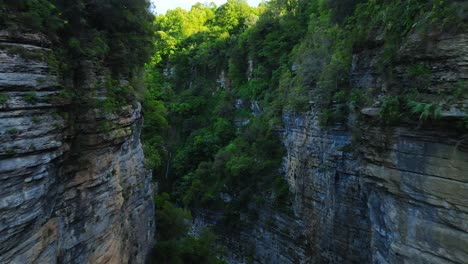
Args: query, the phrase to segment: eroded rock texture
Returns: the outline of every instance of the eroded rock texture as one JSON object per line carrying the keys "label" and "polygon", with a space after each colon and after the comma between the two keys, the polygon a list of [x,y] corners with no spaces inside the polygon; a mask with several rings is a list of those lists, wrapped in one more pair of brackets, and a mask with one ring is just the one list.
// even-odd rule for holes
{"label": "eroded rock texture", "polygon": [[218,237],[220,242],[226,250],[223,251],[225,260],[229,263],[233,264],[248,263],[306,263],[310,262],[311,253],[308,250],[307,239],[304,232],[305,225],[301,220],[290,213],[286,212],[281,212],[266,204],[264,208],[258,208],[256,215],[252,215],[241,213],[242,224],[234,227],[226,227],[225,222],[223,224],[223,213],[219,211],[196,211],[192,227],[191,235],[196,235],[201,230],[208,227],[214,230]]}
{"label": "eroded rock texture", "polygon": [[[140,106],[125,106],[116,114],[104,114],[101,108],[76,107],[64,94],[61,78],[53,66],[53,48],[48,40],[40,35],[24,34],[14,37],[5,32],[0,33],[0,91],[2,95],[0,106],[0,263],[143,263],[154,236],[153,205],[150,175],[143,166],[143,154],[139,137],[142,120]],[[94,89],[94,98],[105,98],[105,89],[98,85],[102,71],[89,62],[83,62],[80,77],[64,81],[85,92]]]}
{"label": "eroded rock texture", "polygon": [[[467,100],[452,101],[441,99],[445,104],[440,121],[423,125],[419,122],[402,124],[391,127],[380,127],[375,119],[378,108],[363,109],[364,118],[357,127],[351,117],[350,124],[326,129],[319,128],[317,114],[313,111],[303,114],[285,113],[283,117],[285,126],[284,140],[288,153],[284,165],[288,181],[295,197],[295,213],[304,221],[312,255],[312,263],[468,263],[468,160],[467,135],[460,132],[455,124],[466,116]],[[410,66],[424,64],[432,70],[427,85],[418,92],[429,96],[445,96],[444,92],[453,92],[457,82],[468,78],[468,35],[464,33],[455,36],[435,35],[427,40],[413,34],[400,49],[393,73],[397,82],[390,83],[377,72],[377,61],[383,49],[377,44],[354,55],[352,75],[355,86],[381,96],[402,91],[411,85],[405,76]]]}

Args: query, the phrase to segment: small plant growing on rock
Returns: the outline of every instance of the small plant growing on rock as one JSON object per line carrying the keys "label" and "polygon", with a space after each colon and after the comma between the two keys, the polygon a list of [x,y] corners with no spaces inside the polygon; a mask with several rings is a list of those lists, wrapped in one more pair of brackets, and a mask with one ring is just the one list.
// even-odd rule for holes
{"label": "small plant growing on rock", "polygon": [[362,91],[358,89],[356,89],[352,91],[349,97],[349,99],[350,107],[353,109],[359,109],[365,106],[365,105],[369,105],[372,103],[369,97]]}
{"label": "small plant growing on rock", "polygon": [[40,122],[40,118],[37,116],[33,116],[32,119],[31,119],[34,124],[36,124]]}
{"label": "small plant growing on rock", "polygon": [[5,132],[11,136],[14,136],[18,134],[19,130],[16,128],[13,128],[9,129]]}
{"label": "small plant growing on rock", "polygon": [[407,74],[410,79],[412,85],[416,88],[422,89],[423,88],[429,86],[431,82],[431,78],[432,70],[430,67],[422,64],[411,65],[407,70]]}
{"label": "small plant growing on rock", "polygon": [[27,61],[36,60],[41,60],[43,57],[42,51],[32,50],[21,46],[13,45],[9,45],[1,44],[0,47],[4,50],[5,50],[8,55],[13,56],[18,56]]}
{"label": "small plant growing on rock", "polygon": [[6,150],[5,153],[6,155],[11,157],[15,155],[16,155],[17,152],[12,148],[10,148]]}
{"label": "small plant growing on rock", "polygon": [[411,65],[407,70],[407,73],[409,76],[414,78],[423,76],[426,77],[430,76],[432,72],[430,67],[427,66],[422,64]]}
{"label": "small plant growing on rock", "polygon": [[400,108],[400,103],[398,97],[390,96],[392,97],[387,97],[383,100],[379,115],[381,120],[384,124],[389,125],[397,123],[400,119],[402,115]]}
{"label": "small plant growing on rock", "polygon": [[55,130],[57,130],[61,129],[61,125],[58,123],[54,123],[53,126]]}
{"label": "small plant growing on rock", "polygon": [[54,120],[56,120],[60,118],[60,114],[56,112],[52,112],[54,113],[51,113],[51,115]]}
{"label": "small plant growing on rock", "polygon": [[408,104],[411,110],[411,113],[414,114],[419,115],[419,120],[425,121],[429,119],[432,119],[437,120],[441,118],[442,114],[441,107],[439,104],[427,103],[413,101],[409,101]]}
{"label": "small plant growing on rock", "polygon": [[38,98],[36,93],[34,92],[28,92],[24,97],[24,101],[30,104],[35,104],[39,102],[39,98]]}
{"label": "small plant growing on rock", "polygon": [[0,105],[2,105],[6,103],[9,99],[9,96],[6,94],[2,94],[4,93],[0,94]]}
{"label": "small plant growing on rock", "polygon": [[464,81],[459,81],[456,86],[456,87],[454,91],[454,96],[455,98],[460,100],[464,98],[468,97],[468,84]]}
{"label": "small plant growing on rock", "polygon": [[72,91],[68,89],[64,89],[60,91],[58,97],[62,99],[67,101],[71,101],[73,99],[74,95]]}
{"label": "small plant growing on rock", "polygon": [[108,120],[101,120],[98,125],[98,132],[101,132],[106,133],[111,131],[112,130],[112,126],[110,121]]}
{"label": "small plant growing on rock", "polygon": [[47,79],[43,77],[41,78],[36,79],[37,84],[40,86],[45,84],[47,80]]}

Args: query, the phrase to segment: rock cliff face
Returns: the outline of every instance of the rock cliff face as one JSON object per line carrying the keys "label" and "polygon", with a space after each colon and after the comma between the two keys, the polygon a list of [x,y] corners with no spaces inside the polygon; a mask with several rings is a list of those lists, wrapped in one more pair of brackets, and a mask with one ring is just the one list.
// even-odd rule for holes
{"label": "rock cliff face", "polygon": [[[312,107],[311,111],[304,113],[283,112],[284,129],[281,133],[287,153],[283,163],[283,170],[293,196],[293,214],[281,213],[268,206],[259,210],[258,217],[243,216],[245,225],[229,235],[223,229],[219,232],[228,249],[230,263],[451,263],[468,263],[468,139],[455,125],[466,117],[468,106],[466,99],[453,100],[450,96],[459,82],[464,81],[465,87],[468,80],[468,33],[454,35],[434,34],[424,39],[416,34],[411,35],[398,52],[396,60],[391,71],[394,75],[391,81],[378,70],[378,64],[383,48],[377,37],[367,46],[353,55],[352,84],[375,97],[373,107],[366,108],[360,113],[351,113],[348,123],[326,128],[319,126],[318,111]],[[382,126],[377,119],[380,103],[386,95],[398,94],[413,85],[406,74],[413,65],[424,65],[430,69],[430,75],[425,77],[426,85],[417,92],[431,98],[438,97],[443,106],[440,120],[423,124],[419,122],[408,122],[393,126]],[[201,214],[203,221],[216,225],[216,220],[206,214]]]}
{"label": "rock cliff face", "polygon": [[[354,120],[350,119],[351,126],[342,126],[326,129],[319,128],[317,114],[313,111],[302,114],[284,113],[283,120],[285,125],[284,140],[288,153],[284,163],[287,179],[295,196],[294,207],[296,215],[304,221],[312,255],[312,262],[319,263],[467,263],[468,257],[467,201],[468,187],[468,163],[467,134],[456,133],[455,123],[466,116],[467,101],[450,102],[441,100],[448,104],[442,112],[441,121],[428,124],[403,124],[391,128],[378,126],[374,119],[377,109],[363,109],[364,120],[352,130]],[[368,91],[373,90],[380,95],[400,91],[409,85],[405,79],[405,73],[413,64],[424,64],[431,68],[428,84],[420,93],[435,96],[453,91],[456,82],[468,79],[468,35],[463,33],[455,36],[437,35],[428,40],[413,34],[400,50],[393,71],[397,76],[398,83],[389,83],[378,72],[376,62],[382,51],[377,42],[372,47],[354,54],[352,74],[354,85]]]}
{"label": "rock cliff face", "polygon": [[245,214],[241,216],[243,224],[234,229],[226,229],[222,222],[223,217],[222,212],[210,211],[196,211],[191,233],[195,235],[204,228],[208,227],[213,229],[217,233],[218,237],[227,250],[224,256],[227,262],[235,264],[246,263],[310,263],[311,255],[307,246],[308,240],[303,231],[306,226],[298,217],[286,212],[279,212],[270,206],[266,206],[257,210],[258,215],[254,216]]}
{"label": "rock cliff face", "polygon": [[94,94],[94,99],[105,98],[105,89],[97,85],[102,71],[89,62],[82,62],[81,75],[73,80],[62,80],[53,66],[52,47],[47,38],[37,34],[25,34],[14,36],[0,31],[0,263],[143,263],[154,236],[154,213],[150,173],[143,167],[143,155],[139,137],[142,120],[139,105],[125,107],[117,114],[105,114],[98,108],[79,108],[63,96],[62,81],[69,82],[77,89]]}

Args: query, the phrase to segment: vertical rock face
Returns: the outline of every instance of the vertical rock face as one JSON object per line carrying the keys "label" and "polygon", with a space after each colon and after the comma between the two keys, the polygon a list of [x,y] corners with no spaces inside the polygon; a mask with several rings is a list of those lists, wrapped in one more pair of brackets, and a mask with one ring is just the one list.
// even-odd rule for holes
{"label": "vertical rock face", "polygon": [[[59,84],[59,76],[52,66],[52,47],[47,39],[39,35],[24,34],[17,38],[1,31],[0,38],[0,253],[0,263],[143,263],[154,236],[153,207],[151,176],[144,168],[142,148],[139,137],[142,120],[140,105],[122,107],[118,114],[102,114],[103,110],[92,108],[79,109],[63,96],[64,91]],[[91,64],[83,62],[83,73],[75,84],[78,89],[90,89],[99,79],[100,71]],[[104,88],[95,86],[95,98],[105,98]]]}
{"label": "vertical rock face", "polygon": [[284,142],[288,153],[284,160],[284,167],[290,188],[294,195],[294,207],[295,215],[302,219],[305,224],[304,232],[309,241],[311,256],[314,263],[370,263],[369,245],[371,229],[370,231],[367,203],[367,195],[361,184],[360,169],[360,163],[348,149],[351,143],[351,133],[340,129],[325,131],[320,129],[318,125],[318,116],[311,112],[303,115],[288,112],[282,117],[285,125]]}
{"label": "vertical rock face", "polygon": [[[342,127],[323,129],[319,127],[317,115],[314,111],[303,114],[285,113],[283,117],[285,126],[284,140],[288,153],[284,160],[286,176],[295,198],[294,207],[296,215],[304,221],[314,263],[465,263],[468,259],[468,154],[466,134],[457,133],[456,123],[466,117],[467,101],[450,102],[442,98],[446,108],[442,110],[441,124],[433,123],[429,125],[405,124],[390,128],[378,126],[374,119],[378,109],[364,109],[365,120],[354,130]],[[378,45],[355,54],[352,75],[355,86],[384,93],[390,93],[406,87],[405,73],[413,64],[425,64],[431,69],[428,85],[418,92],[431,96],[446,92],[450,93],[458,80],[467,80],[468,66],[468,38],[466,32],[455,36],[438,35],[429,40],[423,40],[415,35],[411,36],[399,52],[394,71],[400,83],[390,84],[378,73],[376,63],[382,51]]]}
{"label": "vertical rock face", "polygon": [[457,140],[450,137],[450,132],[418,131],[400,128],[388,134],[378,129],[367,128],[365,133],[366,143],[360,147],[361,158],[356,159],[349,149],[351,145],[351,134],[345,131],[335,130],[323,131],[318,127],[316,118],[313,114],[299,115],[289,113],[284,116],[286,126],[285,135],[285,143],[288,149],[288,155],[285,159],[287,177],[295,197],[295,211],[305,224],[306,235],[310,242],[313,262],[320,263],[466,263],[468,243],[466,204],[468,155],[461,145],[457,146]]}
{"label": "vertical rock face", "polygon": [[191,233],[196,235],[200,230],[206,227],[211,227],[217,234],[220,241],[226,249],[224,257],[227,262],[232,264],[253,263],[309,263],[311,255],[307,247],[307,240],[303,231],[306,225],[299,219],[290,213],[277,211],[270,205],[265,205],[265,208],[258,208],[255,216],[244,214],[241,217],[243,224],[234,228],[228,228],[222,223],[223,213],[219,211],[196,211]]}

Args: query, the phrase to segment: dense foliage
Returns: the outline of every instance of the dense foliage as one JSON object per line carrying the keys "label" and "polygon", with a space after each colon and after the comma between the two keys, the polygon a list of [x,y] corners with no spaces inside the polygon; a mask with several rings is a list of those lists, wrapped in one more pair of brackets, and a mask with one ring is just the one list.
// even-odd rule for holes
{"label": "dense foliage", "polygon": [[[113,113],[120,113],[122,108],[129,105],[137,108],[136,99],[142,100],[144,92],[142,71],[145,64],[150,58],[153,52],[154,38],[153,22],[155,16],[149,11],[150,4],[148,0],[109,0],[95,1],[75,0],[71,1],[49,0],[0,0],[0,28],[7,31],[9,35],[34,34],[36,39],[41,40],[41,45],[50,45],[52,49],[48,51],[32,51],[20,46],[6,47],[26,59],[44,60],[49,64],[51,73],[59,75],[61,92],[49,100],[58,100],[70,103],[72,113],[66,117],[70,123],[74,123],[76,117],[80,117],[80,113],[92,108],[100,110],[106,114]],[[94,126],[98,132],[107,133],[113,126],[112,122],[107,119],[99,119]],[[35,94],[31,92],[24,98],[29,104],[36,104],[39,100]]]}
{"label": "dense foliage", "polygon": [[[155,18],[148,10],[148,0],[61,1],[57,0],[0,0],[0,26],[12,32],[41,32],[49,37],[57,48],[50,62],[74,81],[79,81],[80,62],[84,60],[111,70],[104,83],[109,98],[100,103],[105,111],[114,111],[135,101],[135,92],[143,78],[145,89],[143,107],[145,119],[142,136],[147,166],[152,169],[161,191],[171,193],[171,200],[165,193],[156,198],[157,212],[158,242],[155,253],[162,263],[220,263],[212,249],[216,239],[211,232],[203,232],[197,237],[187,235],[191,215],[187,209],[209,208],[224,211],[226,227],[240,227],[243,216],[254,218],[259,207],[270,206],[287,213],[290,201],[289,188],[280,171],[284,151],[280,138],[283,111],[316,111],[321,126],[346,125],[350,113],[360,122],[360,109],[371,106],[379,108],[376,122],[383,126],[394,126],[402,123],[423,125],[441,118],[444,107],[467,98],[467,84],[461,81],[437,94],[427,94],[432,67],[422,63],[409,64],[399,81],[395,76],[394,64],[405,39],[415,33],[427,38],[438,32],[452,33],[465,29],[468,21],[467,5],[464,1],[434,0],[272,0],[262,3],[256,8],[250,7],[245,0],[229,0],[221,6],[197,3],[189,11],[177,8]],[[353,86],[350,75],[353,55],[373,45],[381,47],[382,53],[378,57],[378,74],[391,86],[386,89],[365,89]],[[77,102],[91,101],[85,95],[71,91]],[[24,98],[29,104],[37,103],[38,97],[32,93]],[[463,120],[459,126],[461,131],[468,130],[468,120]],[[120,79],[130,80],[129,84],[121,85]],[[0,95],[0,105],[9,99]],[[144,64],[145,77],[139,74]]]}
{"label": "dense foliage", "polygon": [[[158,16],[155,22],[157,30],[156,53],[151,63],[147,65],[147,82],[150,95],[144,104],[151,104],[155,112],[145,107],[145,115],[151,120],[158,120],[156,124],[146,123],[143,138],[147,145],[151,145],[147,161],[155,170],[162,189],[174,194],[174,201],[189,208],[206,207],[224,209],[230,217],[225,220],[235,225],[239,220],[240,211],[251,211],[252,201],[258,201],[257,205],[263,204],[267,196],[284,209],[289,197],[287,184],[278,172],[283,152],[282,146],[268,116],[254,116],[246,106],[234,108],[235,100],[242,97],[246,104],[262,97],[268,85],[264,80],[273,74],[268,70],[280,63],[266,55],[261,57],[269,67],[262,66],[266,72],[258,71],[249,83],[245,75],[247,69],[244,63],[249,55],[246,46],[257,45],[252,36],[263,38],[262,29],[255,26],[263,22],[266,28],[275,23],[279,26],[279,21],[258,20],[267,7],[263,5],[256,9],[249,7],[245,1],[229,1],[221,6],[197,4],[189,11],[181,9],[170,10],[167,14]],[[285,27],[282,31],[284,45],[270,48],[277,53],[286,47],[292,49],[289,37],[298,39],[301,32],[293,33]],[[278,19],[277,14],[271,14],[271,20]],[[223,71],[224,77],[218,78],[218,73]],[[222,89],[219,84],[228,79]],[[163,120],[165,115],[170,126]]]}
{"label": "dense foliage", "polygon": [[0,0],[0,26],[12,32],[41,32],[47,35],[56,42],[56,46],[62,47],[60,56],[62,64],[71,64],[70,67],[76,67],[71,62],[85,59],[95,61],[112,69],[115,75],[129,76],[136,68],[140,68],[149,58],[153,52],[153,31],[152,24],[154,16],[149,12],[149,0],[136,0],[132,1],[120,0],[87,1],[81,0],[69,1],[49,0]]}
{"label": "dense foliage", "polygon": [[210,230],[201,230],[197,236],[192,235],[188,235],[190,224],[191,216],[190,212],[181,208],[174,207],[169,201],[169,196],[166,192],[155,197],[156,207],[157,240],[158,242],[153,252],[152,262],[156,263],[169,264],[195,263],[220,264],[225,263],[217,257],[221,253],[221,248],[215,243],[216,237]]}
{"label": "dense foliage", "polygon": [[[466,97],[466,84],[458,83],[454,93],[451,89],[445,96],[434,97],[418,92],[428,85],[426,81],[430,70],[423,64],[410,65],[403,83],[392,79],[394,74],[393,65],[405,37],[416,32],[424,37],[429,32],[456,32],[466,25],[466,4],[440,0],[436,1],[408,0],[391,1],[379,0],[334,0],[294,1],[272,0],[253,9],[241,0],[230,0],[222,6],[196,4],[190,10],[176,9],[156,17],[156,52],[146,69],[146,81],[149,88],[145,112],[148,121],[144,131],[149,166],[153,168],[162,189],[173,194],[173,201],[188,208],[216,208],[224,210],[228,223],[236,225],[242,213],[254,215],[256,208],[266,203],[277,204],[277,208],[287,208],[289,199],[288,186],[279,172],[283,151],[278,135],[283,111],[307,111],[313,107],[318,112],[320,124],[324,126],[344,124],[350,113],[359,114],[362,108],[376,104],[380,109],[379,123],[384,126],[393,125],[403,122],[426,122],[440,118],[443,103]],[[395,86],[387,93],[353,87],[350,76],[352,55],[369,45],[381,45],[384,50],[378,61],[378,73]],[[380,42],[371,44],[378,37]]]}

